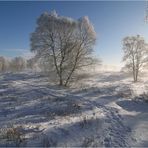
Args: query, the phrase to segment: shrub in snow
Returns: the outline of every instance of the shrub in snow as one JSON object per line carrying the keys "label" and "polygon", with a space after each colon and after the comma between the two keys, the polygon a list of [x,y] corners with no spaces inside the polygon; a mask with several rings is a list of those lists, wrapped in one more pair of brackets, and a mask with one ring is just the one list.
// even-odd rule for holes
{"label": "shrub in snow", "polygon": [[94,136],[90,137],[84,137],[83,143],[82,143],[81,147],[91,147],[94,141]]}
{"label": "shrub in snow", "polygon": [[81,128],[87,128],[90,123],[90,122],[87,118],[87,116],[83,116],[85,117],[82,117],[82,119],[79,124]]}
{"label": "shrub in snow", "polygon": [[25,137],[23,133],[20,131],[20,127],[16,127],[12,126],[11,128],[7,128],[4,130],[0,130],[2,131],[1,134],[2,139],[6,142],[4,142],[6,146],[11,147],[9,146],[13,147],[12,146],[18,147],[21,146],[24,146],[26,141],[25,142]]}
{"label": "shrub in snow", "polygon": [[41,138],[41,143],[43,147],[56,147],[57,145],[57,141],[51,137],[50,137],[47,135],[43,135],[42,140]]}

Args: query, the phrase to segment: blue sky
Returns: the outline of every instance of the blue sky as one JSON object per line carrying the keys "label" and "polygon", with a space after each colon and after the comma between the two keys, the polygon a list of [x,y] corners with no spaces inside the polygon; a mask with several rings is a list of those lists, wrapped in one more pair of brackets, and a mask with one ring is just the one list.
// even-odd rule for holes
{"label": "blue sky", "polygon": [[12,2],[8,1],[0,1],[0,55],[8,56],[9,57],[13,57],[21,55],[29,55],[30,43],[30,33],[34,31],[36,24],[36,20],[40,14],[46,11],[50,11],[55,9],[59,15],[68,16],[77,19],[83,16],[88,16],[94,26],[95,30],[97,33],[97,42],[95,48],[95,54],[100,56],[105,64],[120,65],[122,58],[122,39],[126,36],[131,35],[135,35],[139,34],[145,37],[148,42],[148,24],[144,24],[145,1],[86,1],[81,1],[83,2],[77,1],[74,2],[70,1],[59,1],[61,2],[55,1],[56,2],[48,1],[38,1],[34,2],[24,1],[16,1]]}

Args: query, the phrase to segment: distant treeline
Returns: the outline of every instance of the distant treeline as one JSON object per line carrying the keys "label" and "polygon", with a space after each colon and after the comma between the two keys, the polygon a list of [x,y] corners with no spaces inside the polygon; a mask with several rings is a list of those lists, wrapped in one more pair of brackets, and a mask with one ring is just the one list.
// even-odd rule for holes
{"label": "distant treeline", "polygon": [[24,58],[20,56],[13,58],[9,58],[2,56],[0,56],[0,73],[9,72],[20,72],[26,70],[38,71],[42,71],[42,72],[46,73],[50,71],[49,68],[49,60],[48,62],[43,60],[44,59],[38,59],[37,57],[33,57],[29,59]]}

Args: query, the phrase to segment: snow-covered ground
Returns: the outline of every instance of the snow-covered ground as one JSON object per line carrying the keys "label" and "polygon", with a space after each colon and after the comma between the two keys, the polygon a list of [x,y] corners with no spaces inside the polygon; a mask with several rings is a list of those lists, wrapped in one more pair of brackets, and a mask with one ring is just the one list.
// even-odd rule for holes
{"label": "snow-covered ground", "polygon": [[148,92],[148,79],[146,73],[139,82],[133,84],[131,77],[120,72],[102,71],[104,72],[97,72],[84,77],[83,80],[79,80],[76,84],[69,88],[65,88],[57,86],[49,82],[47,78],[37,73],[29,73],[25,72],[15,74],[9,73],[0,75],[0,146],[40,146],[44,147],[53,146],[60,146],[64,147],[71,146],[82,146],[87,147],[92,146],[107,147],[111,147],[148,146],[148,103],[136,99],[142,94]]}

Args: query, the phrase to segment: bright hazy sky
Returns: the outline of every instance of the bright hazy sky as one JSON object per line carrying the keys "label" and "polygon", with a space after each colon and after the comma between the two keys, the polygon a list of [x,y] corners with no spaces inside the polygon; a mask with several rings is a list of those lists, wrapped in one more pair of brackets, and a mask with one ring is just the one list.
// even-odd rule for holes
{"label": "bright hazy sky", "polygon": [[30,43],[30,34],[34,31],[36,24],[36,20],[40,14],[46,11],[56,10],[59,15],[68,16],[77,19],[83,16],[88,16],[90,20],[94,26],[95,30],[97,33],[97,42],[95,48],[95,54],[100,56],[105,64],[117,65],[121,65],[122,55],[122,39],[126,36],[131,35],[135,35],[139,34],[145,37],[148,42],[148,24],[144,24],[145,1],[94,1],[96,2],[89,1],[85,2],[75,1],[76,2],[68,1],[55,2],[49,1],[37,1],[31,2],[27,1],[25,2],[21,1],[11,2],[6,2],[0,1],[0,55],[11,57],[22,55],[25,56],[29,55]]}

